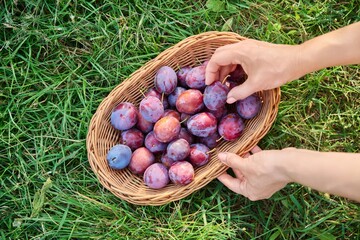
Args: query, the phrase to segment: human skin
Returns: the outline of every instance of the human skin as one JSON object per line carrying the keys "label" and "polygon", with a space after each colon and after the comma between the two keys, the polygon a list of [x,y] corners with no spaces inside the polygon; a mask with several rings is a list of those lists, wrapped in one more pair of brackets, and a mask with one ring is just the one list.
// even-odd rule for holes
{"label": "human skin", "polygon": [[242,84],[232,89],[228,95],[227,102],[232,103],[239,99],[243,99],[255,92],[262,90],[273,89],[293,80],[297,79],[308,73],[327,67],[342,65],[356,64],[360,64],[360,21],[353,24],[320,36],[305,42],[299,45],[292,45],[274,44],[250,39],[244,40],[238,43],[226,45],[217,49],[211,58],[206,69],[206,84],[209,85],[215,81],[224,79],[230,72],[234,70],[237,64],[242,65],[249,78]]}
{"label": "human skin", "polygon": [[302,149],[291,148],[287,148],[280,150],[266,150],[262,151],[259,147],[255,147],[252,151],[252,155],[248,154],[242,157],[232,153],[219,153],[219,160],[233,169],[236,177],[230,175],[225,173],[218,177],[221,182],[231,190],[248,198],[253,201],[262,199],[266,199],[270,197],[276,192],[284,187],[289,183],[294,182],[310,187],[319,191],[333,194],[345,197],[360,202],[360,154],[356,153],[321,152]]}
{"label": "human skin", "polygon": [[[207,65],[206,74],[206,84],[210,84],[216,80],[223,79],[235,68],[237,64],[241,64],[248,77],[244,83],[232,89],[227,96],[227,102],[232,103],[240,99],[245,98],[255,92],[275,88],[301,77],[308,73],[327,67],[360,63],[360,21],[345,27],[320,36],[298,45],[287,45],[275,44],[249,39],[237,43],[224,46],[217,49]],[[291,148],[280,150],[270,150],[262,151],[257,147],[252,150],[252,155],[248,154],[243,157],[230,153],[219,153],[219,160],[233,169],[235,173],[235,178],[226,173],[222,174],[218,179],[225,185],[232,190],[247,197],[251,200],[257,200],[269,198],[276,192],[291,182],[296,182],[320,191],[345,197],[360,202],[360,153],[350,153],[322,152]]]}

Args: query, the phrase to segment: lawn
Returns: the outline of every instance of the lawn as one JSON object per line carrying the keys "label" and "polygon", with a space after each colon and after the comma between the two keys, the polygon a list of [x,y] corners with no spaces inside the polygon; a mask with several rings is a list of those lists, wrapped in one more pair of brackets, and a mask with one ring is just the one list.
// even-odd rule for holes
{"label": "lawn", "polygon": [[[332,0],[316,1],[277,0],[273,1],[181,1],[177,0],[151,1],[103,0],[52,1],[32,0],[0,0],[0,219],[0,239],[253,239],[358,239],[360,235],[360,205],[343,198],[319,192],[297,184],[290,184],[268,200],[252,202],[230,191],[216,180],[184,199],[158,207],[133,205],[119,199],[101,186],[87,161],[86,138],[89,123],[98,106],[111,90],[144,64],[169,47],[189,36],[212,30],[233,31],[246,37],[277,43],[298,44],[319,35],[360,20],[359,4],[357,0],[339,1]],[[272,128],[259,144],[264,149],[280,149],[288,146],[324,151],[360,152],[360,67],[354,65],[329,68],[309,74],[281,88],[282,95],[277,118]]]}

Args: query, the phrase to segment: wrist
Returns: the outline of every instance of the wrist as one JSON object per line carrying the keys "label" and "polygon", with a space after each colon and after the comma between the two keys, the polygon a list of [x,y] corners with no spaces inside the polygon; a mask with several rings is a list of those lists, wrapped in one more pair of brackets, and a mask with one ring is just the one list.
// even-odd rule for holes
{"label": "wrist", "polygon": [[272,163],[273,171],[279,178],[282,182],[289,183],[294,182],[294,180],[292,177],[292,166],[291,168],[292,163],[289,160],[289,155],[294,155],[291,153],[298,150],[294,148],[286,148],[284,149],[275,151],[278,153],[274,156]]}
{"label": "wrist", "polygon": [[288,66],[288,68],[290,72],[287,82],[291,82],[292,81],[300,78],[306,74],[308,73],[308,71],[305,63],[307,62],[306,56],[307,54],[305,49],[303,45],[302,44],[298,45],[294,45],[289,48],[291,58],[288,62],[287,60]]}
{"label": "wrist", "polygon": [[281,150],[279,155],[275,160],[275,167],[277,171],[287,183],[293,182],[297,182],[299,172],[298,171],[299,163],[301,166],[305,162],[310,159],[316,159],[316,156],[313,155],[318,153],[319,152],[302,149],[292,148],[285,148]]}
{"label": "wrist", "polygon": [[316,160],[321,158],[324,153],[316,151],[309,150],[303,149],[290,148],[286,148],[280,151],[282,151],[281,157],[279,159],[279,169],[281,169],[283,175],[285,175],[289,182],[299,182],[299,179],[303,179],[300,177],[307,173],[311,173],[315,167],[317,162]]}

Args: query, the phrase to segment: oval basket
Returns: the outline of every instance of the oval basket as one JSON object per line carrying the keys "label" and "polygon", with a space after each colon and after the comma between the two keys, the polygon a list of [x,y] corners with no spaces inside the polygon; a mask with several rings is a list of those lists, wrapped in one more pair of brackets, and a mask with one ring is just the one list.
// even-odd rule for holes
{"label": "oval basket", "polygon": [[[185,197],[203,187],[228,169],[216,158],[216,153],[212,153],[209,163],[195,170],[195,176],[194,181],[185,186],[170,184],[165,188],[156,190],[148,188],[144,183],[141,176],[134,175],[128,169],[120,170],[113,170],[109,168],[106,158],[107,151],[114,145],[119,143],[120,137],[120,131],[115,130],[110,123],[110,115],[114,107],[121,102],[126,101],[131,102],[138,106],[142,98],[139,89],[147,89],[154,86],[154,75],[160,67],[166,65],[177,69],[184,66],[196,66],[209,59],[216,49],[221,46],[238,42],[246,39],[236,33],[228,32],[208,32],[189,37],[169,48],[144,65],[111,91],[109,95],[102,101],[91,120],[86,140],[88,155],[88,159],[92,169],[103,186],[118,197],[136,205],[162,205]],[[258,92],[263,101],[263,106],[260,113],[254,118],[246,122],[246,126],[243,134],[237,141],[231,142],[220,141],[216,152],[228,151],[242,155],[252,149],[269,130],[275,120],[280,99],[280,88]]]}

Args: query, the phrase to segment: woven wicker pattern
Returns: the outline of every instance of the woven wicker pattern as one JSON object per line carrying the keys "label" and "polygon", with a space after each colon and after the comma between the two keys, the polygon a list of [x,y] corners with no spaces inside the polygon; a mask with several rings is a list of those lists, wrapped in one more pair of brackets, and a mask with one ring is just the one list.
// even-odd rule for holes
{"label": "woven wicker pattern", "polygon": [[[203,61],[208,60],[217,48],[224,45],[238,42],[246,39],[237,34],[228,32],[207,32],[202,34],[189,37],[163,52],[136,71],[131,76],[116,87],[111,92],[102,102],[99,106],[91,121],[89,128],[86,142],[87,144],[88,158],[92,169],[103,186],[118,197],[136,205],[162,205],[185,197],[203,187],[222,173],[227,170],[227,167],[220,163],[216,156],[216,152],[212,154],[210,162],[204,166],[196,169],[194,181],[188,185],[184,186],[178,186],[171,184],[162,189],[156,190],[148,188],[144,183],[141,177],[134,175],[127,169],[116,171],[109,168],[106,158],[107,151],[120,140],[120,132],[114,129],[110,123],[110,115],[114,106],[123,101],[128,101],[134,103],[137,107],[143,97],[138,89],[147,89],[154,86],[154,78],[155,74],[160,67],[166,65],[170,66],[177,70],[180,67],[188,65],[193,66],[201,64]],[[246,127],[243,135],[236,142],[229,142],[221,141],[217,148],[217,152],[226,151],[232,152],[242,155],[252,149],[268,131],[275,119],[277,112],[280,99],[280,89],[276,89],[266,91],[258,92],[263,100],[263,106],[261,112],[253,119],[246,122]]]}

